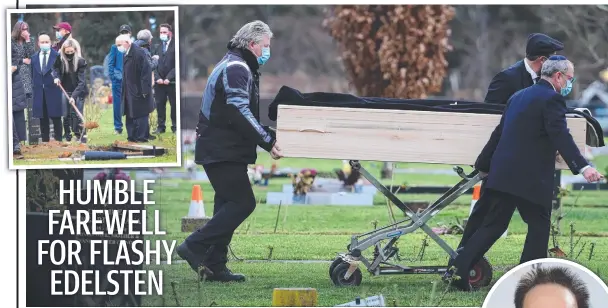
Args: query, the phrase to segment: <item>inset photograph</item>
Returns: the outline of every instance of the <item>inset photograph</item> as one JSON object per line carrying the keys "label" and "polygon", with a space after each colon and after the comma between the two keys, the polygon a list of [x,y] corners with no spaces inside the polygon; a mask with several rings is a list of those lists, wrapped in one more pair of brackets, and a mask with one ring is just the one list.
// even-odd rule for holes
{"label": "inset photograph", "polygon": [[554,259],[550,258],[527,262],[514,268],[501,277],[488,293],[482,308],[596,308],[605,307],[608,300],[608,287],[597,275],[590,270],[577,263],[563,259]]}
{"label": "inset photograph", "polygon": [[9,95],[13,100],[9,107],[9,137],[12,154],[9,159],[9,169],[82,168],[96,168],[111,165],[115,167],[176,167],[181,165],[179,105],[179,64],[178,7],[122,7],[7,10],[7,53],[10,62]]}

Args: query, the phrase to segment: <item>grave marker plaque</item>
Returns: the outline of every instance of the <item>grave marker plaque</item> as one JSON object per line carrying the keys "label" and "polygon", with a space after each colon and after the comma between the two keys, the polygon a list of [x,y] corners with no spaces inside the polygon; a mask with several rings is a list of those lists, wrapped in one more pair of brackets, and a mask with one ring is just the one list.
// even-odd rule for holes
{"label": "grave marker plaque", "polygon": [[33,98],[29,97],[27,100],[27,108],[28,130],[28,145],[35,145],[39,143],[41,135],[40,128],[40,123],[39,119],[33,117]]}

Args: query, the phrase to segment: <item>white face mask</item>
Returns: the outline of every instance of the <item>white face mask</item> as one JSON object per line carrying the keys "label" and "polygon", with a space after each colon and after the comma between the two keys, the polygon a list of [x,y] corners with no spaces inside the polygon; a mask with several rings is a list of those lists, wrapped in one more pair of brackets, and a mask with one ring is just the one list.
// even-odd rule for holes
{"label": "white face mask", "polygon": [[117,46],[118,51],[122,53],[125,53],[126,52],[126,48],[124,46],[120,45],[121,46]]}

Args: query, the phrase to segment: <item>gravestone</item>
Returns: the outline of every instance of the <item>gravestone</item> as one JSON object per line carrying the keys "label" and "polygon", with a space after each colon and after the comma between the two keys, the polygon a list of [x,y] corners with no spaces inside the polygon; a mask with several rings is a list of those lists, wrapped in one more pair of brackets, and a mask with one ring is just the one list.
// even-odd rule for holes
{"label": "gravestone", "polygon": [[[60,235],[56,232],[52,235],[48,234],[49,222],[48,213],[45,213],[43,208],[43,212],[27,212],[26,235],[26,273],[27,277],[26,296],[26,305],[42,307],[84,307],[99,306],[137,307],[141,305],[141,296],[133,294],[135,282],[131,274],[127,283],[121,278],[115,277],[121,291],[128,286],[131,294],[125,295],[121,292],[116,295],[94,296],[79,293],[69,296],[51,296],[50,271],[54,269],[73,270],[78,272],[84,270],[99,270],[101,280],[100,287],[101,291],[112,291],[115,286],[106,282],[107,273],[111,270],[140,270],[143,266],[123,265],[103,266],[103,255],[97,255],[93,266],[90,261],[90,240],[109,240],[108,249],[108,259],[113,260],[118,250],[118,241],[126,241],[129,247],[133,240],[143,239],[141,235],[116,235],[104,233],[103,235]],[[79,256],[82,261],[83,265],[70,265],[54,266],[47,255],[42,261],[42,265],[38,265],[38,241],[44,239],[51,241],[58,240],[64,241],[71,240],[79,240],[82,248]],[[32,181],[43,175],[39,172],[52,172],[56,178],[50,185],[56,186],[52,189],[47,189],[43,187],[35,187],[34,191],[52,194],[45,199],[58,201],[57,195],[59,188],[59,179],[68,180],[82,180],[84,175],[83,169],[74,170],[27,170],[26,181]],[[134,205],[92,204],[76,204],[65,205],[70,211],[103,209],[110,210],[143,210],[145,206],[141,204]],[[135,201],[143,201],[143,194],[138,191],[135,195]],[[129,251],[129,258],[136,261],[139,256],[132,251]],[[40,209],[39,204],[27,204],[30,210]],[[135,230],[141,231],[142,225],[140,223],[135,225]],[[141,221],[141,215],[133,215],[137,220]],[[81,196],[89,192],[82,190]],[[29,203],[33,198],[27,198]],[[65,181],[63,185],[69,185]],[[43,200],[37,197],[38,201]],[[55,224],[56,229],[60,228]]]}
{"label": "gravestone", "polygon": [[41,134],[40,129],[40,123],[39,119],[33,117],[33,98],[29,97],[31,98],[27,98],[27,116],[28,126],[27,124],[28,130],[28,145],[35,145],[39,143]]}

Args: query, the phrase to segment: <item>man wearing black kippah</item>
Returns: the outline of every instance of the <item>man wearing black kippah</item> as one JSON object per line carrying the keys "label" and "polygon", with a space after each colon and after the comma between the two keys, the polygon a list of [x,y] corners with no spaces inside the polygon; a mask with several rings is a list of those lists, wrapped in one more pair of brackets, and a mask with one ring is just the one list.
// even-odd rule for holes
{"label": "man wearing black kippah", "polygon": [[[518,91],[533,85],[540,79],[540,73],[543,63],[552,55],[559,51],[563,50],[564,46],[561,42],[544,34],[538,33],[533,33],[528,36],[526,47],[526,57],[511,66],[495,75],[490,84],[484,101],[487,103],[500,104],[506,104],[510,97]],[[461,241],[458,246],[458,249],[462,249],[466,244],[472,235],[480,226],[484,218],[487,214],[487,210],[478,201],[475,205],[466,224]],[[449,261],[448,267],[452,265],[452,260]],[[483,195],[484,189],[482,184],[482,190],[481,194]]]}
{"label": "man wearing black kippah", "polygon": [[516,208],[528,228],[520,263],[547,257],[550,234],[551,214],[553,195],[553,177],[555,170],[556,149],[574,175],[582,174],[588,182],[597,182],[604,177],[591,166],[582,155],[567,127],[566,116],[567,111],[565,98],[570,92],[575,79],[573,64],[563,56],[554,55],[548,58],[543,64],[538,81],[524,91],[519,91],[512,95],[507,102],[508,107],[503,114],[499,123],[474,164],[481,174],[486,176],[485,190],[477,203],[485,213],[483,219],[453,262],[456,275],[462,278],[451,284],[462,290],[472,290],[469,281],[469,273],[474,264],[485,254],[507,229]]}

